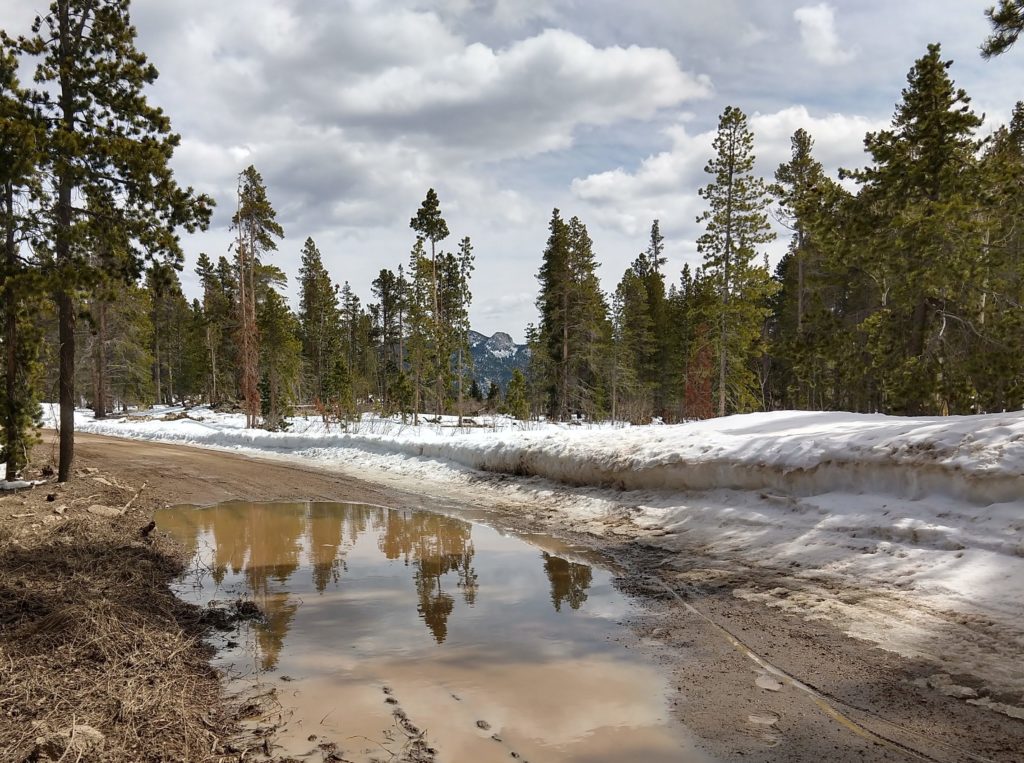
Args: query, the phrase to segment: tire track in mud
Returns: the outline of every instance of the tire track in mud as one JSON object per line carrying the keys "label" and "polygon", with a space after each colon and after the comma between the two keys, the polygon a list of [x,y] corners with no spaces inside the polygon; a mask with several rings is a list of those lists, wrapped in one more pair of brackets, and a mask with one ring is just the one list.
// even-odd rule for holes
{"label": "tire track in mud", "polygon": [[[771,663],[755,652],[733,633],[685,600],[680,594],[658,577],[651,576],[647,579],[674,598],[686,611],[702,620],[737,650],[765,672],[807,695],[820,710],[846,729],[863,738],[928,763],[947,763],[943,759],[934,757],[868,728],[839,709],[835,705],[840,704],[853,710],[870,715],[873,719],[908,735],[921,737],[922,735],[886,719],[867,709],[851,706],[818,690]],[[976,763],[995,763],[992,759],[977,755],[966,750],[930,739],[931,744],[943,747],[948,752],[957,756],[954,761],[970,760]]]}

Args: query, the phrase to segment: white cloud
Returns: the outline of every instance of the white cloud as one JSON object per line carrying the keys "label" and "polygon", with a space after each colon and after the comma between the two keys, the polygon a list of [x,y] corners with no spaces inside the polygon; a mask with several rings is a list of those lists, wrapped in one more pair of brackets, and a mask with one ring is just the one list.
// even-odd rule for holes
{"label": "white cloud", "polygon": [[[571,191],[576,199],[591,209],[582,218],[596,222],[591,231],[596,243],[606,243],[606,274],[609,279],[617,279],[631,259],[641,249],[652,220],[659,219],[666,244],[670,272],[677,272],[685,261],[696,266],[700,261],[695,242],[704,230],[695,218],[706,208],[697,191],[709,181],[704,168],[711,156],[715,129],[692,134],[682,122],[664,130],[671,143],[669,149],[647,156],[633,171],[621,167],[572,180]],[[815,140],[814,155],[834,177],[839,167],[858,167],[864,164],[863,139],[866,132],[883,129],[887,123],[857,115],[833,114],[814,116],[803,106],[792,106],[775,112],[752,115],[748,121],[755,138],[756,172],[770,181],[778,165],[788,160],[791,154],[790,136],[799,128],[807,130]],[[783,253],[787,241],[781,239],[765,249],[773,262]],[[613,280],[606,283],[606,288],[615,286]]]}
{"label": "white cloud", "polygon": [[793,15],[799,26],[803,48],[812,60],[822,65],[831,66],[846,63],[854,58],[854,53],[850,50],[842,47],[835,25],[835,13],[833,8],[825,2],[817,5],[798,8]]}
{"label": "white cloud", "polygon": [[707,78],[683,72],[674,57],[665,50],[633,46],[597,48],[577,35],[559,30],[548,30],[498,50],[477,42],[443,56],[432,56],[408,65],[387,67],[371,75],[326,85],[329,115],[343,123],[352,123],[458,145],[461,151],[484,150],[491,159],[507,156],[527,156],[572,145],[574,131],[581,126],[605,126],[624,119],[648,119],[662,109],[707,96],[711,88]]}

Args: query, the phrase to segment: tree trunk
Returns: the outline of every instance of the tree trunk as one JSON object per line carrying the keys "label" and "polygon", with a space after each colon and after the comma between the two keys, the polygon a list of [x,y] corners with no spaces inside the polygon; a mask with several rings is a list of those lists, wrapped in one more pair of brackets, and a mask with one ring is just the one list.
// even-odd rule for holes
{"label": "tree trunk", "polygon": [[162,391],[161,366],[161,352],[159,330],[158,328],[154,333],[154,377],[156,389],[156,400],[157,404],[163,404]]}
{"label": "tree trunk", "polygon": [[463,424],[463,380],[464,376],[463,363],[463,349],[460,345],[458,352],[458,367],[459,371],[458,390],[458,400],[457,404],[458,408],[458,419],[457,426],[461,428]]}
{"label": "tree trunk", "polygon": [[94,367],[96,376],[94,394],[94,418],[99,419],[105,418],[107,413],[106,388],[106,325],[107,303],[103,299],[97,301],[97,336],[94,351]]}
{"label": "tree trunk", "polygon": [[568,420],[569,402],[569,325],[568,292],[567,287],[562,295],[563,310],[562,333],[561,382],[559,419],[563,421]]}
{"label": "tree trunk", "polygon": [[414,376],[414,403],[413,422],[414,426],[418,426],[418,420],[420,404],[420,377],[418,369]]}
{"label": "tree trunk", "polygon": [[[18,370],[17,363],[17,308],[15,296],[9,286],[17,267],[16,253],[13,198],[13,185],[9,182],[5,187],[5,240],[6,266],[4,275],[8,288],[3,289],[5,333],[5,388],[6,396],[2,423],[7,435],[7,448],[11,454],[17,453],[19,448],[23,448],[21,427],[17,414],[17,402],[18,398],[17,379]],[[6,469],[5,480],[10,481],[17,479],[17,460],[10,454],[6,461]]]}
{"label": "tree trunk", "polygon": [[[72,216],[72,195],[74,183],[70,162],[58,162],[57,179],[56,233],[54,243],[54,256],[60,281],[57,287],[56,301],[58,310],[59,374],[58,394],[59,402],[59,449],[58,482],[66,482],[70,477],[74,454],[75,341],[74,334],[76,317],[73,303],[70,266],[70,239]],[[65,131],[71,136],[75,133],[76,114],[75,101],[69,74],[74,55],[71,22],[68,2],[56,3],[58,12],[59,59],[61,64],[60,87],[61,122]],[[85,27],[84,17],[80,29]]]}
{"label": "tree trunk", "polygon": [[215,405],[219,402],[217,399],[217,371],[216,354],[212,339],[212,330],[211,326],[207,325],[206,330],[206,339],[208,348],[210,353],[211,371],[211,375],[209,391],[209,401],[211,405]]}

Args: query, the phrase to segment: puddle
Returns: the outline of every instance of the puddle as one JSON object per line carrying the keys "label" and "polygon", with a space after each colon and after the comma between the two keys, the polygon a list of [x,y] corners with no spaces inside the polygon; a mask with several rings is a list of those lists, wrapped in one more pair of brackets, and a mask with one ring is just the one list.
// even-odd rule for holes
{"label": "puddle", "polygon": [[553,544],[545,551],[485,526],[438,514],[335,503],[230,504],[204,509],[168,509],[155,516],[159,526],[180,538],[195,554],[195,570],[178,588],[184,598],[201,604],[244,598],[254,600],[266,617],[224,637],[216,664],[235,676],[235,688],[254,681],[275,687],[289,723],[277,740],[286,754],[320,760],[319,743],[336,743],[338,758],[355,762],[379,760],[498,761],[644,761],[650,763],[704,760],[669,716],[666,681],[657,668],[625,645],[630,635],[619,622],[631,614],[631,604],[612,587],[610,573],[561,554]]}

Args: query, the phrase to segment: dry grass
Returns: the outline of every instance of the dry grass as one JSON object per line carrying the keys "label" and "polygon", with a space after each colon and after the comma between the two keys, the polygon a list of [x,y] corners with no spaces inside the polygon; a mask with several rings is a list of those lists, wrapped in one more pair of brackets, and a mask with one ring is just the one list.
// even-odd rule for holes
{"label": "dry grass", "polygon": [[218,676],[209,666],[210,649],[201,641],[206,628],[201,610],[175,599],[167,584],[183,567],[180,550],[165,538],[143,539],[140,534],[141,516],[135,513],[114,519],[79,516],[21,533],[0,526],[0,761],[62,760],[143,761],[232,761],[246,757],[225,741],[237,733],[238,725],[223,696]]}

